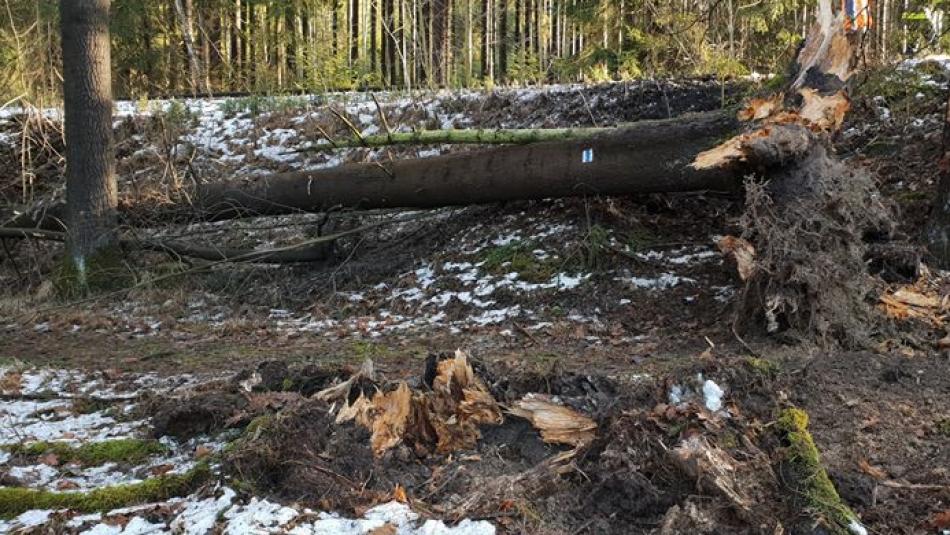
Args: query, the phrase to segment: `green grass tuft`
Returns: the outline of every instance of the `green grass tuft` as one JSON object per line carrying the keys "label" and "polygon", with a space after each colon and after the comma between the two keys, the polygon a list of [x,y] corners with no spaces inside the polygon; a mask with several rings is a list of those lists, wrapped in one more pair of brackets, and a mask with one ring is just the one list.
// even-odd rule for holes
{"label": "green grass tuft", "polygon": [[61,462],[78,462],[86,466],[96,466],[111,462],[136,464],[144,461],[153,455],[163,453],[168,450],[157,441],[151,440],[129,439],[119,439],[83,444],[78,446],[57,442],[37,442],[26,445],[15,445],[8,448],[11,454],[33,457],[37,457],[48,454],[55,454]]}

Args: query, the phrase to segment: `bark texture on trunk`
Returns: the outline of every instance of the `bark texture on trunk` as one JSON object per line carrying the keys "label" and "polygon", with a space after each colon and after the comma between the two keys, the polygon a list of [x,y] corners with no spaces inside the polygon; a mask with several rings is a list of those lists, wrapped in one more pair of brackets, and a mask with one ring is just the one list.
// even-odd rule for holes
{"label": "bark texture on trunk", "polygon": [[950,268],[950,108],[948,108],[943,133],[943,156],[939,163],[940,177],[930,219],[925,236],[929,250],[940,268],[945,269]]}
{"label": "bark texture on trunk", "polygon": [[67,168],[67,219],[69,227],[69,252],[76,269],[82,274],[90,259],[115,244],[117,193],[114,165],[114,149],[112,123],[112,98],[110,64],[109,16],[110,0],[61,0],[60,4],[64,77],[65,124]]}

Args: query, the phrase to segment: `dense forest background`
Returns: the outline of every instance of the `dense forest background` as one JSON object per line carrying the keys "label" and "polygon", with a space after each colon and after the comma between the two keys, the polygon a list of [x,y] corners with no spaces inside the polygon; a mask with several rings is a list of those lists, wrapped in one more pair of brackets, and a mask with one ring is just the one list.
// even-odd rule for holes
{"label": "dense forest background", "polygon": [[[447,87],[581,81],[593,82],[644,76],[681,75],[716,75],[721,77],[783,71],[812,18],[816,0],[204,0],[114,0],[111,24],[115,94],[124,98],[213,93],[318,91],[334,89]],[[56,0],[4,0],[0,23],[0,96],[6,101],[20,97],[40,101],[59,100],[61,64]],[[871,62],[924,52],[940,52],[949,40],[945,34],[946,0],[877,0],[869,5],[876,24],[867,36],[866,57]]]}

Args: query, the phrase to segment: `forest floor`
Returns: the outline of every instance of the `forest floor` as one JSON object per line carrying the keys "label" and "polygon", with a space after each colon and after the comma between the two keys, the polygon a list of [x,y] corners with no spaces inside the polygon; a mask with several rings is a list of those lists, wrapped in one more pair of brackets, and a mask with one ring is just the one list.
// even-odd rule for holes
{"label": "forest floor", "polygon": [[[792,485],[780,416],[794,406],[810,415],[810,431],[841,500],[857,514],[853,533],[939,533],[950,528],[950,358],[937,344],[946,335],[941,316],[892,320],[862,349],[829,349],[804,340],[735,336],[732,319],[740,282],[715,247],[719,237],[737,234],[742,198],[710,193],[540,201],[437,210],[303,215],[155,228],[149,233],[219,245],[263,248],[314,236],[317,227],[344,229],[382,220],[393,223],[336,244],[327,261],[305,266],[219,266],[203,271],[155,253],[129,263],[138,282],[132,290],[80,303],[59,303],[47,281],[56,245],[17,243],[17,264],[4,257],[0,278],[5,289],[0,318],[0,530],[28,533],[465,533],[832,533],[835,506]],[[393,128],[604,126],[708,110],[737,102],[751,88],[694,80],[474,92],[378,95],[379,107],[366,94],[119,104],[116,125],[121,196],[125,202],[159,198],[181,181],[260,177],[276,171],[319,168],[349,161],[432,156],[460,148],[434,147],[311,153],[302,150],[323,134],[350,135],[330,106],[365,133],[379,132],[381,112]],[[313,395],[350,377],[369,358],[385,391],[401,380],[420,392],[432,387],[431,364],[458,349],[468,352],[492,397],[509,410],[530,394],[547,395],[596,421],[595,438],[576,450],[546,441],[525,419],[506,412],[504,422],[483,426],[478,441],[450,454],[406,443],[381,453],[373,450],[369,431],[354,423],[334,423],[339,406]],[[877,172],[881,194],[896,205],[901,230],[916,243],[934,190],[948,74],[939,63],[874,73],[858,90],[849,123],[836,141],[839,156]],[[11,179],[0,186],[6,204],[62,195],[55,112],[7,113],[0,122],[0,163]],[[50,501],[55,493],[114,489],[122,483],[151,503],[130,508]],[[83,445],[144,439],[147,455],[83,456],[75,452]],[[920,281],[903,281],[938,297],[950,293],[948,274],[930,270]],[[38,145],[29,156],[39,171],[29,184],[19,180],[23,131]],[[175,479],[187,483],[179,492],[151,494],[136,482]],[[36,441],[69,444],[73,449],[23,449]],[[46,491],[27,498],[9,489]],[[682,461],[697,450],[707,461]]]}

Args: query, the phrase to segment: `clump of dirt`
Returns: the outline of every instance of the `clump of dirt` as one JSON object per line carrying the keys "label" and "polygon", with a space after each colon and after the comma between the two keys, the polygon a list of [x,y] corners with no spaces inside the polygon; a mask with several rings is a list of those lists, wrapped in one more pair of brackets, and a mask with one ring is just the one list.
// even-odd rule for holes
{"label": "clump of dirt", "polygon": [[890,208],[878,192],[872,176],[867,172],[828,157],[825,149],[816,144],[807,158],[775,175],[767,182],[753,178],[746,181],[746,210],[741,222],[744,238],[755,244],[756,269],[744,287],[739,308],[739,321],[742,326],[758,325],[771,333],[782,332],[796,339],[814,340],[824,344],[842,343],[848,346],[864,346],[878,323],[870,298],[878,281],[869,275],[866,263],[870,241],[887,241],[895,230]]}
{"label": "clump of dirt", "polygon": [[148,412],[152,414],[153,437],[171,436],[180,439],[186,439],[199,435],[209,434],[237,424],[233,417],[248,408],[249,402],[247,398],[235,389],[221,390],[216,389],[199,392],[184,398],[177,397],[156,399],[143,404]]}

